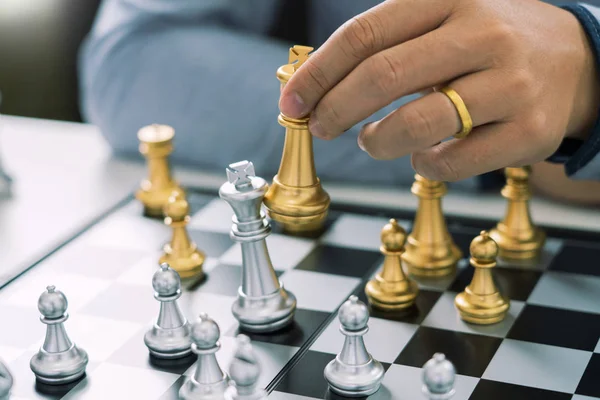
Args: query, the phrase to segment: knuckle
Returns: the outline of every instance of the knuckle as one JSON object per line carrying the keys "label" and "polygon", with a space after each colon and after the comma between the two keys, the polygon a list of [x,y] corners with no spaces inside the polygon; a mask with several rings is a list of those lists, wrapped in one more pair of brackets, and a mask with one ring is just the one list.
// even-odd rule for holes
{"label": "knuckle", "polygon": [[351,56],[358,59],[362,59],[376,51],[382,47],[384,40],[382,31],[383,31],[382,25],[378,18],[374,15],[363,14],[352,18],[347,22],[342,30],[344,42],[347,46],[347,53]]}
{"label": "knuckle", "polygon": [[446,151],[441,151],[441,146],[437,146],[431,149],[431,157],[428,161],[429,163],[428,168],[437,180],[452,182],[459,180],[460,176],[459,173],[453,165],[448,158]]}
{"label": "knuckle", "polygon": [[326,91],[329,86],[329,80],[327,76],[321,67],[320,67],[309,58],[305,63],[304,67],[306,72],[310,78],[322,91]]}
{"label": "knuckle", "polygon": [[522,128],[526,133],[526,134],[531,136],[535,139],[538,139],[546,135],[547,123],[547,117],[545,112],[539,111],[534,111],[529,114],[522,122]]}
{"label": "knuckle", "polygon": [[408,107],[400,113],[400,118],[403,134],[404,132],[404,139],[408,146],[413,146],[419,143],[426,137],[431,137],[433,133],[433,125],[431,120],[419,107]]}
{"label": "knuckle", "polygon": [[393,59],[384,53],[378,53],[365,61],[366,75],[370,81],[371,85],[380,93],[392,95],[394,89],[402,79],[405,69],[401,61]]}
{"label": "knuckle", "polygon": [[537,97],[537,90],[536,81],[532,73],[528,71],[523,69],[518,69],[520,70],[513,71],[508,81],[509,92],[515,94],[522,100],[528,102]]}
{"label": "knuckle", "polygon": [[488,43],[493,43],[495,47],[503,52],[514,52],[520,44],[520,42],[516,28],[512,25],[502,22],[494,22],[488,28]]}
{"label": "knuckle", "polygon": [[337,131],[342,129],[341,126],[341,116],[334,106],[327,103],[323,103],[323,104],[319,106],[319,109],[317,113],[319,122],[321,126],[325,132],[324,133],[328,136],[334,135]]}

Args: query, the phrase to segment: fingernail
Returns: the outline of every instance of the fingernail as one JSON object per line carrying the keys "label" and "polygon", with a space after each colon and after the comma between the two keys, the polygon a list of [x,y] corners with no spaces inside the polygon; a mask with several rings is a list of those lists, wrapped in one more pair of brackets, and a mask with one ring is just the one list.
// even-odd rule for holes
{"label": "fingernail", "polygon": [[308,108],[306,104],[300,95],[296,92],[290,92],[283,96],[280,100],[280,105],[279,103],[280,110],[283,114],[292,118],[300,118],[304,116],[309,112]]}
{"label": "fingernail", "polygon": [[363,139],[362,135],[359,135],[358,138],[357,142],[358,146],[362,151],[366,151],[364,146]]}
{"label": "fingernail", "polygon": [[320,123],[317,118],[313,116],[309,121],[308,126],[310,131],[312,135],[322,139],[326,139],[326,136],[324,131]]}

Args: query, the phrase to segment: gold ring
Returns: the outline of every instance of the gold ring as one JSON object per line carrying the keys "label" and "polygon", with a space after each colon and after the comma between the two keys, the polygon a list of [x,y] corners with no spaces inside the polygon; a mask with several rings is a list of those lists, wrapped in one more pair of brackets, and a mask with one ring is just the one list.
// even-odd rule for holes
{"label": "gold ring", "polygon": [[449,87],[443,87],[440,91],[446,95],[453,103],[460,118],[462,127],[460,132],[452,136],[456,138],[461,139],[467,137],[472,130],[473,124],[472,119],[468,110],[464,102],[457,92]]}

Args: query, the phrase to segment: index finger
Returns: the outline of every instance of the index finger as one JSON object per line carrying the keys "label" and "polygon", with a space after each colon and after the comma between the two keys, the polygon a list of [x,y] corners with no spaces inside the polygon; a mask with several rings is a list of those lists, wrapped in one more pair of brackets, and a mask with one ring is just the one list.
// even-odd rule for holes
{"label": "index finger", "polygon": [[311,112],[324,95],[365,59],[378,52],[424,34],[438,27],[450,14],[453,1],[447,0],[388,0],[351,19],[335,31],[333,35],[316,51],[308,59],[294,74],[282,90],[279,107],[282,113],[293,118],[301,118]]}

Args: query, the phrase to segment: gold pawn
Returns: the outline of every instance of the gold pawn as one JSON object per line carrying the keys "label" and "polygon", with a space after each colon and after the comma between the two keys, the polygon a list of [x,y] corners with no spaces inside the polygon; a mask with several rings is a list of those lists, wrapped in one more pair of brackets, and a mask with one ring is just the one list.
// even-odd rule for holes
{"label": "gold pawn", "polygon": [[475,324],[484,325],[494,324],[503,320],[510,306],[509,300],[503,297],[496,286],[494,282],[492,269],[496,266],[496,258],[498,254],[498,246],[485,230],[471,242],[470,249],[471,256],[470,263],[475,269],[474,274],[471,282],[462,293],[458,294],[455,299],[455,305],[464,321]]}
{"label": "gold pawn", "polygon": [[[265,207],[270,218],[281,225],[285,231],[292,233],[307,233],[317,231],[321,229],[326,219],[330,202],[330,197],[322,187],[315,169],[312,136],[308,128],[308,118],[294,119],[280,113],[278,120],[279,124],[286,128],[283,151],[279,169],[264,198]],[[283,87],[289,80],[293,74],[307,59],[313,48],[304,46],[295,46],[290,49],[289,63],[280,67],[277,72],[277,77]]]}
{"label": "gold pawn", "polygon": [[408,278],[403,271],[401,257],[404,252],[404,247],[407,235],[405,230],[399,225],[395,219],[390,219],[389,223],[385,225],[381,232],[381,239],[382,243],[380,250],[385,256],[382,269],[372,280],[368,282],[365,290],[369,303],[375,308],[387,311],[395,311],[405,309],[412,306],[419,292],[418,285],[412,280]]}
{"label": "gold pawn", "polygon": [[164,223],[172,228],[172,237],[170,242],[164,245],[164,253],[159,260],[159,264],[167,263],[173,269],[178,272],[182,279],[193,278],[203,279],[203,267],[205,255],[190,238],[186,228],[190,218],[189,214],[190,208],[188,203],[183,195],[179,192],[173,192],[169,199],[164,211],[165,216]]}
{"label": "gold pawn", "polygon": [[148,179],[144,179],[140,184],[140,188],[136,193],[136,198],[144,205],[144,214],[150,217],[157,218],[163,218],[163,209],[172,193],[176,191],[183,193],[183,189],[178,184],[172,177],[168,157],[173,152],[173,140],[175,132],[172,127],[165,125],[152,124],[144,127],[139,130],[137,135],[140,142],[139,149],[140,153],[146,158],[149,172]]}
{"label": "gold pawn", "polygon": [[440,277],[452,274],[456,269],[457,262],[462,258],[462,253],[456,245],[448,231],[441,205],[441,199],[447,192],[447,186],[442,182],[429,180],[417,174],[411,190],[419,199],[413,229],[407,240],[406,250],[403,256],[403,260],[409,272],[415,276],[426,277]]}
{"label": "gold pawn", "polygon": [[501,192],[503,197],[508,200],[507,208],[504,219],[498,223],[496,227],[490,231],[490,235],[498,244],[500,258],[507,260],[534,260],[538,258],[546,240],[546,233],[533,224],[529,207],[529,201],[532,196],[529,185],[530,167],[521,168],[505,168],[505,174],[507,181]]}

